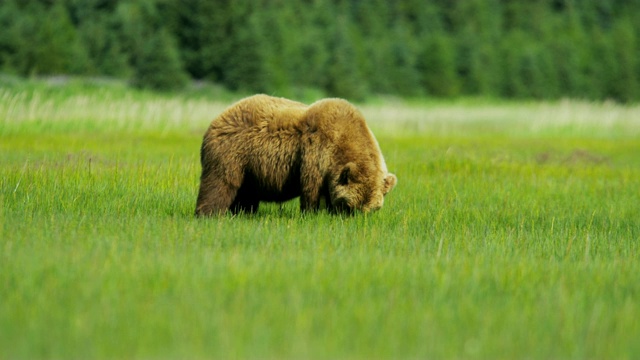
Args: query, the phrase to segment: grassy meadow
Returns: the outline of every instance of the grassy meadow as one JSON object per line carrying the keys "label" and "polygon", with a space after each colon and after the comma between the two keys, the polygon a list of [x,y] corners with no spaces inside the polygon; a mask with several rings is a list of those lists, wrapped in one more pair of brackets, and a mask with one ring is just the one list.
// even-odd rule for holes
{"label": "grassy meadow", "polygon": [[201,139],[208,122],[235,98],[214,88],[172,96],[136,91],[111,83],[3,82],[0,95],[0,359],[227,358],[567,358],[628,359],[640,356],[640,107],[574,101],[518,103],[470,99],[447,102],[409,102],[383,98],[360,106],[380,143],[390,169],[400,180],[378,213],[350,217],[299,213],[297,201],[261,207],[257,215],[200,219],[193,217],[200,168],[198,154]]}

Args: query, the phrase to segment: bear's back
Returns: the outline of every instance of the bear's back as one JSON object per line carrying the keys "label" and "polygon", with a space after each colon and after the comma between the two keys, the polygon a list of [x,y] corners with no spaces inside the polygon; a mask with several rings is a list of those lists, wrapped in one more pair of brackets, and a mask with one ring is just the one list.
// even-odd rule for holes
{"label": "bear's back", "polygon": [[309,106],[305,114],[305,121],[312,130],[323,132],[326,136],[334,141],[340,141],[341,138],[345,137],[359,144],[362,144],[371,140],[372,135],[361,112],[352,104],[345,100],[337,98],[328,98],[317,101]]}
{"label": "bear's back", "polygon": [[231,106],[213,122],[223,126],[270,128],[270,130],[295,126],[302,119],[307,108],[307,105],[294,101],[288,99],[270,96],[262,94],[258,94],[242,99]]}
{"label": "bear's back", "polygon": [[345,100],[337,98],[330,98],[320,100],[310,105],[305,115],[307,123],[311,124],[311,127],[326,134],[327,137],[337,144],[340,152],[347,155],[347,157],[355,159],[373,159],[375,166],[381,168],[383,172],[387,173],[387,168],[378,143],[373,133],[369,128],[363,115],[354,105]]}

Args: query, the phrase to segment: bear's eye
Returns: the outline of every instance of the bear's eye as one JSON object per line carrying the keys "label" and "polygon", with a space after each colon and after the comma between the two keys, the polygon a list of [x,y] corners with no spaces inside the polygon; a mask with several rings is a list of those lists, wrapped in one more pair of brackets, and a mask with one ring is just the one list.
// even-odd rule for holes
{"label": "bear's eye", "polygon": [[356,168],[356,166],[354,163],[350,162],[350,163],[346,164],[342,170],[338,178],[338,184],[341,185],[348,185],[349,183],[354,181],[354,177]]}
{"label": "bear's eye", "polygon": [[341,173],[338,179],[338,183],[341,185],[348,185],[349,179],[349,170],[348,168],[344,168]]}

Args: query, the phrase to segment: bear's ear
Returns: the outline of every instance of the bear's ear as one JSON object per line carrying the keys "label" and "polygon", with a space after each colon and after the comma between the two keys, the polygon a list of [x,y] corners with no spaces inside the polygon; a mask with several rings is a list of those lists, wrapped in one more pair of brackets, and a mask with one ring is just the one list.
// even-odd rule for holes
{"label": "bear's ear", "polygon": [[385,176],[384,180],[383,191],[383,195],[385,195],[393,189],[397,183],[397,178],[394,174],[390,173],[389,173]]}
{"label": "bear's ear", "polygon": [[353,176],[354,170],[355,172],[356,167],[355,163],[351,162],[347,164],[346,164],[342,170],[338,179],[338,183],[341,185],[348,185]]}

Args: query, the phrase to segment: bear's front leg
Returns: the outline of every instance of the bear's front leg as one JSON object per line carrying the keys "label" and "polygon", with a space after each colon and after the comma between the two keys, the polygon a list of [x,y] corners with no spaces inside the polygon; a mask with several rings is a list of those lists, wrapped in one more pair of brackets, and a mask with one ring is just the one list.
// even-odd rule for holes
{"label": "bear's front leg", "polygon": [[320,206],[320,202],[319,191],[315,195],[307,193],[308,194],[303,193],[300,198],[300,208],[303,213],[309,211],[314,212],[319,210]]}
{"label": "bear's front leg", "polygon": [[317,167],[303,167],[301,170],[301,184],[300,207],[301,211],[316,211],[320,209],[320,203],[321,189],[323,184],[322,180],[321,173]]}

